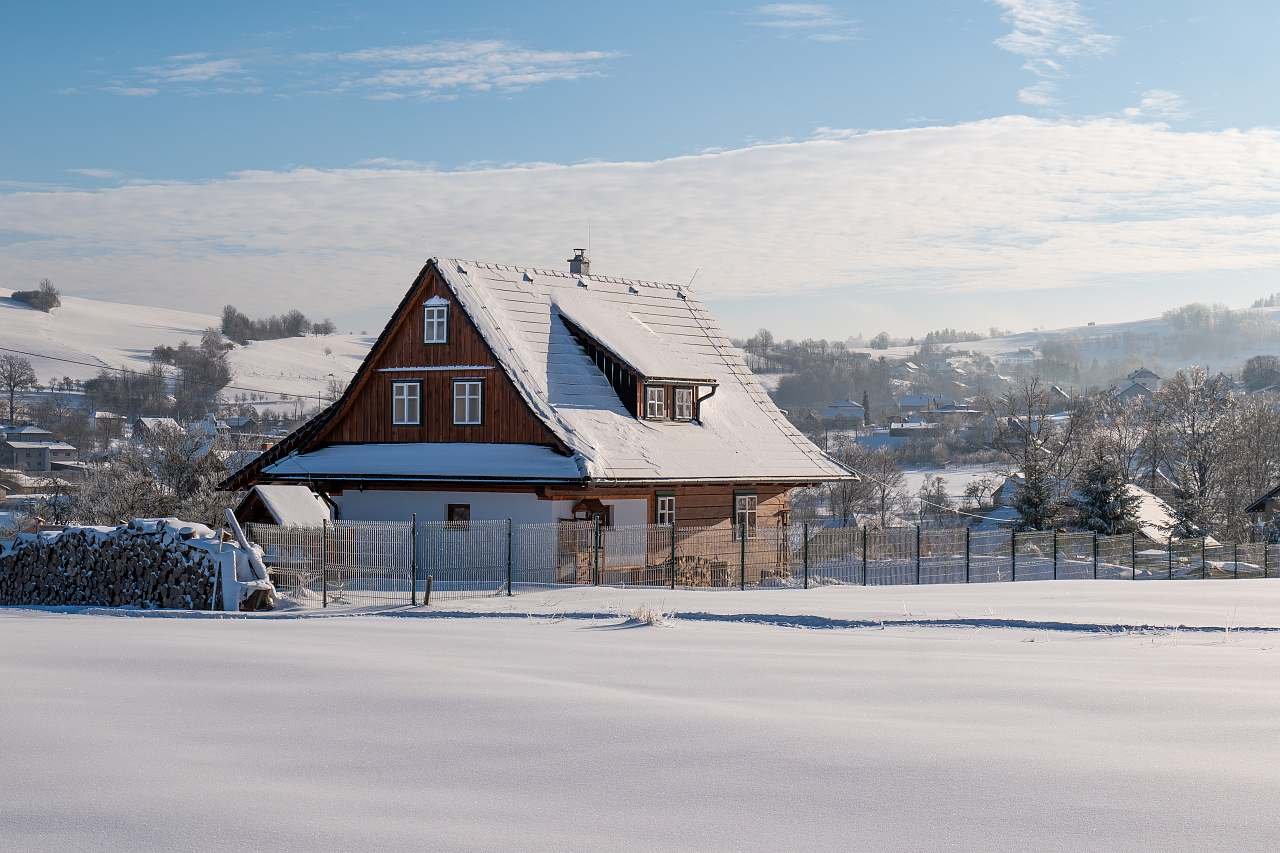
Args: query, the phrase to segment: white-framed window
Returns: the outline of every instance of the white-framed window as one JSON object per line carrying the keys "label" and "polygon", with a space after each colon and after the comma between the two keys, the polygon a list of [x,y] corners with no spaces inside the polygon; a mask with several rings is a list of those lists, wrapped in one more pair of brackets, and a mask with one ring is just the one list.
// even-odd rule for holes
{"label": "white-framed window", "polygon": [[421,421],[420,405],[421,401],[421,384],[417,381],[398,381],[392,383],[392,417],[393,425],[419,425]]}
{"label": "white-framed window", "polygon": [[692,420],[694,416],[694,392],[693,388],[687,387],[676,387],[674,390],[674,411],[673,415],[675,420]]}
{"label": "white-framed window", "polygon": [[734,500],[734,537],[736,541],[744,530],[748,538],[754,538],[756,530],[758,502],[757,494],[736,494]]}
{"label": "white-framed window", "polygon": [[453,381],[453,421],[455,425],[478,425],[482,423],[482,381],[468,379]]}
{"label": "white-framed window", "polygon": [[437,301],[433,299],[424,304],[424,332],[423,341],[427,344],[442,344],[447,343],[448,305],[442,300]]}
{"label": "white-framed window", "polygon": [[655,520],[657,524],[666,525],[675,524],[675,496],[660,494],[656,496],[656,515]]}
{"label": "white-framed window", "polygon": [[645,417],[649,419],[666,419],[666,389],[662,386],[645,386]]}

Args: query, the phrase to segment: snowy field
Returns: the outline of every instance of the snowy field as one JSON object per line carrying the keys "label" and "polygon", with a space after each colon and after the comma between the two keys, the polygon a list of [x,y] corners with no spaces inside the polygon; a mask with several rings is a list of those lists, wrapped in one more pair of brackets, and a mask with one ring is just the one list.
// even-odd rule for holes
{"label": "snowy field", "polygon": [[[63,295],[61,307],[46,315],[7,297],[11,291],[0,290],[0,346],[88,364],[77,364],[42,358],[30,359],[42,384],[66,376],[85,381],[96,375],[100,366],[146,370],[150,367],[149,356],[155,345],[177,346],[182,340],[197,344],[204,329],[220,326],[220,317],[181,310],[124,304]],[[327,391],[330,375],[344,383],[349,380],[371,347],[374,338],[365,335],[339,334],[258,342],[236,347],[228,354],[234,377],[231,383],[272,393],[303,395],[312,398]]]}
{"label": "snowy field", "polygon": [[[6,805],[0,811],[0,849],[658,849],[888,849],[899,850],[1272,849],[1280,830],[1275,743],[1280,730],[1280,632],[1102,629],[1108,623],[1280,627],[1280,581],[1187,583],[1060,582],[885,590],[859,589],[733,593],[593,589],[448,604],[450,612],[414,610],[343,616],[282,614],[243,618],[173,618],[0,609],[0,753]],[[645,604],[688,614],[805,614],[827,630],[796,628],[804,620],[718,621],[692,617],[639,625],[624,614]],[[927,625],[920,616],[985,618],[983,625]],[[1000,619],[1072,621],[1047,630]],[[885,619],[873,628],[838,627],[851,618]]]}

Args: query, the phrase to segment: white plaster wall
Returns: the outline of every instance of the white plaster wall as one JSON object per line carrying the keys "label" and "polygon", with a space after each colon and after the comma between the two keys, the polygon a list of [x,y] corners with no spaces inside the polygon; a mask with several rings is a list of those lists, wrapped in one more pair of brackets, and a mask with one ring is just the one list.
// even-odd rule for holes
{"label": "white plaster wall", "polygon": [[[448,504],[470,504],[472,520],[511,520],[517,524],[550,523],[559,517],[567,517],[572,502],[540,500],[531,493],[366,490],[349,490],[333,498],[342,520],[409,520],[411,514],[416,512],[420,522],[446,521]],[[564,516],[556,515],[559,504],[567,506]]]}

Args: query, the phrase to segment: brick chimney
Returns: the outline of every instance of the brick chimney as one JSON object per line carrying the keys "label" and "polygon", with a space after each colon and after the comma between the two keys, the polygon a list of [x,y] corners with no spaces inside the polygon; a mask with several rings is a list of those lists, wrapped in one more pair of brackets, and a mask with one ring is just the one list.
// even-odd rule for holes
{"label": "brick chimney", "polygon": [[587,256],[585,249],[577,248],[573,258],[569,259],[569,270],[571,274],[578,275],[590,275],[590,260]]}

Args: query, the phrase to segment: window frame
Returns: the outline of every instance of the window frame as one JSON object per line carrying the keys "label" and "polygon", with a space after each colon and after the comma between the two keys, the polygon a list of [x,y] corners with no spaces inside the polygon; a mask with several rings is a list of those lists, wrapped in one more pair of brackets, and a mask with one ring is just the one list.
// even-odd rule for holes
{"label": "window frame", "polygon": [[[454,526],[459,529],[469,527],[471,520],[471,505],[468,503],[447,503],[446,520],[446,524]],[[455,514],[464,515],[464,518],[454,518]]]}
{"label": "window frame", "polygon": [[[448,344],[449,313],[449,305],[446,301],[437,297],[427,301],[423,305],[423,344]],[[433,335],[438,331],[439,337],[429,337],[429,332]]]}
{"label": "window frame", "polygon": [[[674,386],[672,393],[672,419],[679,421],[695,421],[696,409],[696,395],[693,386]],[[687,402],[688,410],[687,415],[681,415],[681,397],[686,393],[688,398]]]}
{"label": "window frame", "polygon": [[[662,525],[674,525],[676,521],[676,497],[674,492],[659,492],[655,494],[655,523]],[[664,509],[663,502],[669,502],[669,506]]]}
{"label": "window frame", "polygon": [[[644,394],[644,417],[648,420],[667,420],[667,389],[664,385],[646,384]],[[662,397],[658,401],[650,398],[655,392]]]}
{"label": "window frame", "polygon": [[[396,427],[405,426],[422,426],[422,396],[423,384],[421,380],[392,380],[391,404],[392,426]],[[398,395],[399,388],[410,388],[411,386],[414,390],[413,398],[414,404],[413,420],[397,420],[397,403],[402,399]],[[407,402],[409,398],[406,394],[403,399]]]}
{"label": "window frame", "polygon": [[[740,541],[742,531],[745,527],[747,540],[756,538],[758,523],[759,503],[758,492],[735,492],[733,499],[733,513],[732,520],[734,541]],[[749,506],[744,506],[739,502],[750,501]],[[739,520],[745,518],[744,522]]]}
{"label": "window frame", "polygon": [[[484,424],[484,386],[483,379],[475,378],[458,378],[452,380],[451,385],[452,390],[451,407],[454,426],[479,426]],[[458,403],[461,398],[464,402],[464,416],[472,398],[468,395],[459,398],[460,387],[474,386],[477,390],[475,398],[476,420],[458,420]]]}

